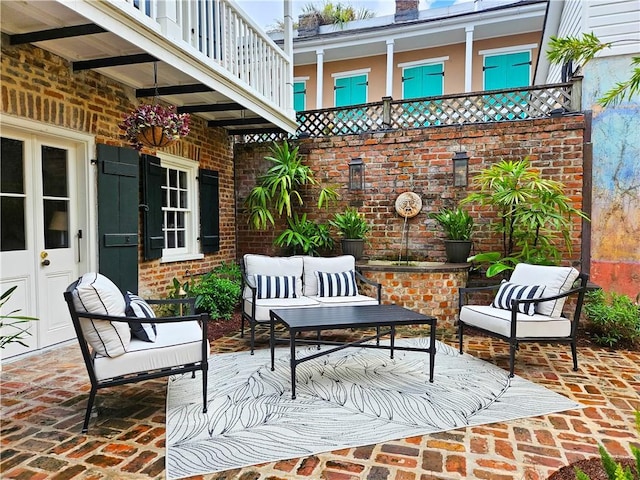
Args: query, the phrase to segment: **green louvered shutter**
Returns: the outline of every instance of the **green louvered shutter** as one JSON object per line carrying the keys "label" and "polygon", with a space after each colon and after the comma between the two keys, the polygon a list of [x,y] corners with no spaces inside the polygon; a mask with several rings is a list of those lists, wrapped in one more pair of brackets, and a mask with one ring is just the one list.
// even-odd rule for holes
{"label": "green louvered shutter", "polygon": [[294,82],[294,110],[297,112],[304,111],[306,108],[306,82]]}
{"label": "green louvered shutter", "polygon": [[404,69],[402,81],[403,83],[403,99],[409,99],[431,96],[439,96],[443,94],[443,64],[432,64],[406,68]]}
{"label": "green louvered shutter", "polygon": [[200,213],[200,238],[202,253],[213,253],[219,251],[220,247],[219,206],[219,175],[217,171],[199,169]]}
{"label": "green louvered shutter", "polygon": [[162,189],[163,175],[163,170],[160,158],[149,155],[142,155],[143,189],[143,196],[142,209],[143,215],[144,255],[144,259],[148,260],[161,258],[165,242],[163,228],[163,193]]}
{"label": "green louvered shutter", "polygon": [[133,149],[97,144],[98,167],[98,206],[99,272],[113,281],[123,292],[128,290],[134,292],[138,292],[138,220],[139,190],[138,173],[139,153]]}
{"label": "green louvered shutter", "polygon": [[366,103],[367,99],[367,74],[350,77],[340,77],[335,79],[334,87],[335,95],[335,107],[341,107]]}
{"label": "green louvered shutter", "polygon": [[484,61],[484,90],[506,89],[524,86],[529,86],[530,82],[531,60],[529,51],[508,54],[485,56]]}

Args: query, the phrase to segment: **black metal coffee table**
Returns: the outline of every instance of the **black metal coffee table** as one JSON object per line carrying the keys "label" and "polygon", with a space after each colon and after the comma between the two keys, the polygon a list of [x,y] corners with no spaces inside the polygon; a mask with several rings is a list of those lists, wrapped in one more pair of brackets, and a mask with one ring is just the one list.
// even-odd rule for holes
{"label": "black metal coffee table", "polygon": [[[395,350],[404,350],[428,352],[430,357],[429,381],[433,382],[437,318],[415,312],[396,305],[371,305],[369,306],[341,306],[331,307],[274,309],[270,311],[270,333],[271,371],[275,369],[275,322],[282,322],[289,332],[292,399],[296,399],[296,368],[298,364],[352,346],[360,346],[366,348],[376,348],[389,349],[391,359]],[[399,325],[413,325],[428,324],[430,328],[430,344],[428,349],[395,346],[395,328]],[[367,328],[376,327],[376,335],[351,342],[339,342],[320,339],[319,331],[334,329]],[[336,345],[336,347],[299,359],[295,355],[296,344]],[[318,332],[318,340],[297,339],[299,332]],[[380,336],[390,335],[390,345],[379,345]],[[376,344],[364,344],[372,340],[376,340]],[[389,327],[389,330],[381,331],[381,327]]]}

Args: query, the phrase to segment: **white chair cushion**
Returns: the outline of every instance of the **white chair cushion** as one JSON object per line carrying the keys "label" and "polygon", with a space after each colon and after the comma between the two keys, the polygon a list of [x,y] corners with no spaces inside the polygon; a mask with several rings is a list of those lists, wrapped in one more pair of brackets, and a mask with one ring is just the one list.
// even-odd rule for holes
{"label": "white chair cushion", "polygon": [[316,271],[315,274],[318,287],[318,297],[350,297],[358,295],[358,288],[356,283],[354,270],[346,271],[333,273]]}
{"label": "white chair cushion", "polygon": [[[517,264],[508,282],[520,285],[545,285],[544,297],[552,296],[569,291],[578,277],[579,273],[575,268],[571,267],[548,266],[534,265],[521,263]],[[560,317],[567,297],[552,301],[537,303],[535,309],[537,313],[554,317]]]}
{"label": "white chair cushion", "polygon": [[157,329],[158,335],[155,343],[146,342],[135,338],[131,340],[127,354],[114,358],[97,355],[94,361],[94,368],[98,381],[128,374],[178,366],[201,361],[202,357],[202,331],[197,321],[188,321],[175,323],[157,323]]}
{"label": "white chair cushion", "polygon": [[117,286],[106,277],[98,273],[92,272],[83,275],[78,281],[73,293],[74,305],[79,314],[79,318],[84,337],[92,348],[98,353],[104,356],[115,357],[123,354],[127,351],[131,338],[130,328],[127,322],[112,322],[104,320],[95,320],[82,317],[82,312],[92,313],[116,316],[125,316],[125,299]]}
{"label": "white chair cushion", "polygon": [[[296,296],[302,296],[302,290],[303,261],[301,256],[285,257],[273,257],[264,255],[252,254],[245,254],[244,258],[245,274],[247,278],[247,282],[253,287],[255,287],[255,275],[267,275],[294,276],[296,280]],[[243,298],[251,298],[251,291],[247,286],[243,293]]]}
{"label": "white chair cushion", "polygon": [[318,295],[318,286],[315,274],[316,271],[332,273],[337,273],[346,271],[355,270],[355,258],[351,255],[344,255],[335,257],[316,257],[306,256],[302,257],[304,264],[304,296],[314,296]]}
{"label": "white chair cushion", "polygon": [[359,295],[344,297],[322,297],[318,296],[310,297],[320,303],[321,306],[326,307],[336,306],[369,305],[378,305],[377,299],[368,296],[357,294]]}
{"label": "white chair cushion", "polygon": [[[460,320],[467,325],[479,327],[505,336],[510,338],[511,332],[511,311],[482,305],[464,305],[460,311]],[[529,337],[539,337],[543,338],[556,337],[568,337],[571,332],[571,321],[562,317],[551,317],[539,314],[535,314],[530,316],[522,313],[517,313],[517,327],[516,336],[520,338]]]}
{"label": "white chair cushion", "polygon": [[[280,299],[266,299],[256,300],[255,320],[261,322],[270,321],[270,315],[269,313],[271,309],[284,308],[314,307],[320,305],[317,301],[309,297],[301,296],[296,298]],[[251,299],[244,299],[244,311],[251,315],[252,308]]]}

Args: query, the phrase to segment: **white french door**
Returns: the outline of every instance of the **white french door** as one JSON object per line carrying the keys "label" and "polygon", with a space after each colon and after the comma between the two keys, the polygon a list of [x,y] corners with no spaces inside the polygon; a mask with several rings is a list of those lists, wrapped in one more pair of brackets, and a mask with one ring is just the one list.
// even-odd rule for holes
{"label": "white french door", "polygon": [[[64,289],[79,276],[81,266],[86,264],[87,252],[82,225],[87,206],[78,199],[86,198],[82,181],[84,164],[77,159],[78,144],[72,141],[4,127],[1,134],[0,176],[0,291],[4,292],[14,286],[18,286],[1,313],[19,310],[16,314],[39,318],[28,325],[30,335],[24,337],[25,346],[15,342],[8,345],[0,353],[5,358],[52,345],[73,338],[75,334],[63,296]],[[5,325],[2,332],[5,336],[16,330]]]}

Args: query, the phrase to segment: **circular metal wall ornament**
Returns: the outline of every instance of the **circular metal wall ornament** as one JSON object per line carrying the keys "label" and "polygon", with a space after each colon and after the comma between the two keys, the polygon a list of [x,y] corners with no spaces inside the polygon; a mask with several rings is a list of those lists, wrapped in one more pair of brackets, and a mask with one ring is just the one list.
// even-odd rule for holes
{"label": "circular metal wall ornament", "polygon": [[398,196],[395,202],[395,207],[396,211],[401,217],[406,218],[412,218],[416,216],[421,210],[422,206],[422,202],[421,197],[417,194],[413,192],[404,192]]}

